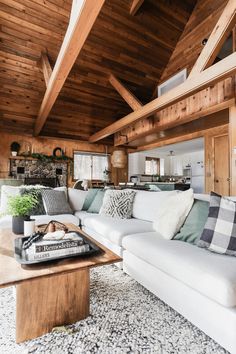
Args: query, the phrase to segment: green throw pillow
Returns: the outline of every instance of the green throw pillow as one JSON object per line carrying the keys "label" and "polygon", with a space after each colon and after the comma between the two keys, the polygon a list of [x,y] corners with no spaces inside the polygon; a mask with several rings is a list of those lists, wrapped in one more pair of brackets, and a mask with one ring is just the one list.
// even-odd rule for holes
{"label": "green throw pillow", "polygon": [[87,211],[92,203],[96,195],[101,189],[97,188],[93,188],[89,189],[83,204],[82,210],[85,211]]}
{"label": "green throw pillow", "polygon": [[105,190],[99,190],[96,195],[89,208],[87,211],[91,213],[99,213],[100,210],[102,205],[105,192]]}
{"label": "green throw pillow", "polygon": [[175,235],[173,239],[176,240],[184,241],[193,244],[195,244],[197,240],[201,235],[202,233],[208,217],[209,207],[209,202],[195,199],[192,208],[189,213],[184,223],[179,232]]}

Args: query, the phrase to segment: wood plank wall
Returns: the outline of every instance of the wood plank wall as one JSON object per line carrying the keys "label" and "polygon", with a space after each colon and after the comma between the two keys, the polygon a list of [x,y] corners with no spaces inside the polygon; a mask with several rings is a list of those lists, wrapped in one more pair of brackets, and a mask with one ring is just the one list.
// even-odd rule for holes
{"label": "wood plank wall", "polygon": [[[36,138],[30,136],[10,134],[1,132],[0,157],[1,155],[0,164],[0,177],[4,178],[8,176],[9,164],[10,148],[10,144],[14,141],[18,141],[22,146],[24,142],[30,143],[33,149],[33,152],[43,153],[51,156],[55,147],[61,147],[63,150],[66,149],[66,155],[72,157],[73,157],[73,150],[81,151],[96,152],[101,153],[105,153],[106,149],[105,145],[101,144],[89,144],[89,143],[70,140],[58,139],[52,139],[40,137]],[[116,185],[120,182],[126,182],[128,174],[128,166],[123,169],[119,169],[111,167],[111,179]],[[68,181],[68,185],[71,186],[73,185],[72,175],[70,174]],[[108,146],[108,151],[110,154],[113,150],[113,147]]]}
{"label": "wood plank wall", "polygon": [[[203,47],[202,40],[208,38],[222,12],[228,0],[198,0],[197,4],[194,9],[190,17],[171,57],[169,62],[164,71],[158,83],[158,85],[168,79],[173,75],[185,68],[190,72],[200,53]],[[135,144],[135,138],[152,133],[162,122],[171,118],[172,120],[190,117],[200,113],[205,107],[209,106],[213,107],[217,103],[223,102],[234,95],[233,85],[231,79],[227,79],[189,98],[158,112],[160,123],[151,117],[143,119],[130,127],[125,129],[115,134],[115,145],[124,144],[126,139],[129,141],[133,141],[132,146],[140,146],[140,143]],[[156,88],[153,97],[157,96]],[[213,92],[213,100],[211,94]]]}

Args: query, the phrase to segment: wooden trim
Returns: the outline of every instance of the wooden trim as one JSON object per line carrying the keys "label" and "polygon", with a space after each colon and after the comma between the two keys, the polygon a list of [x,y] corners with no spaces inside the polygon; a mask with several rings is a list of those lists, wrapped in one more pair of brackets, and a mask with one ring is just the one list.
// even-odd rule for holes
{"label": "wooden trim", "polygon": [[109,79],[110,84],[114,87],[114,88],[127,103],[134,111],[142,107],[143,105],[125,86],[121,83],[119,79],[112,74],[110,74]]}
{"label": "wooden trim", "polygon": [[46,85],[46,87],[48,87],[49,81],[52,74],[52,70],[47,54],[42,52],[41,55],[41,61],[40,59],[41,66],[43,73]]}
{"label": "wooden trim", "polygon": [[132,3],[130,9],[130,15],[133,15],[134,16],[137,12],[141,6],[143,4],[144,0],[132,0]]}
{"label": "wooden trim", "polygon": [[236,0],[229,0],[223,12],[213,30],[206,44],[197,60],[190,73],[188,77],[192,77],[199,73],[211,65],[214,61],[217,55],[228,35],[233,28],[235,24],[236,16]]}
{"label": "wooden trim", "polygon": [[236,72],[236,52],[235,52],[209,68],[192,79],[188,79],[182,84],[163,95],[155,99],[136,111],[131,113],[110,125],[94,134],[90,137],[89,142],[95,142],[115,133],[119,131],[133,123],[141,119],[149,116],[160,110],[165,108],[170,105],[185,98],[190,96],[199,91],[225,78],[230,76]]}
{"label": "wooden trim", "polygon": [[34,131],[34,135],[39,135],[58,96],[70,71],[82,48],[105,1],[106,0],[85,0],[81,11],[77,14],[77,18],[69,25],[65,36],[54,68],[48,84],[35,124]]}

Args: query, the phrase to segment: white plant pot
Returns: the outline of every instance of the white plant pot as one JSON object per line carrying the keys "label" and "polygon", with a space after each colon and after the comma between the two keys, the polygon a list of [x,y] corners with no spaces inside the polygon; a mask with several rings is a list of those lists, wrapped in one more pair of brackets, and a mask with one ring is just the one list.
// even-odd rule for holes
{"label": "white plant pot", "polygon": [[17,151],[12,151],[11,154],[12,152],[12,156],[15,156],[13,157],[17,156]]}
{"label": "white plant pot", "polygon": [[35,220],[33,219],[28,220],[24,221],[24,236],[31,236],[35,231]]}

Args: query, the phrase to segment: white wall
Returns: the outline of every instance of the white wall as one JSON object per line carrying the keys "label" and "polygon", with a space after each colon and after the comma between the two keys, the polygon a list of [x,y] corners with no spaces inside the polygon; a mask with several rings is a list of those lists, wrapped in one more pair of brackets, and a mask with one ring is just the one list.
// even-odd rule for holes
{"label": "white wall", "polygon": [[145,157],[159,157],[160,159],[161,175],[183,175],[183,168],[188,164],[192,165],[200,161],[204,161],[204,150],[194,152],[182,154],[171,157],[164,153],[158,153],[154,151],[149,151],[134,153],[129,154],[129,176],[139,174],[145,174]]}
{"label": "white wall", "polygon": [[[151,152],[147,152],[143,153],[144,152],[137,153],[133,153],[129,154],[128,159],[128,173],[130,179],[130,176],[140,174],[145,174],[145,161],[146,157],[158,157],[156,153],[149,151]],[[160,161],[160,174],[163,175],[164,175],[164,167],[165,163],[163,158],[161,158]]]}

